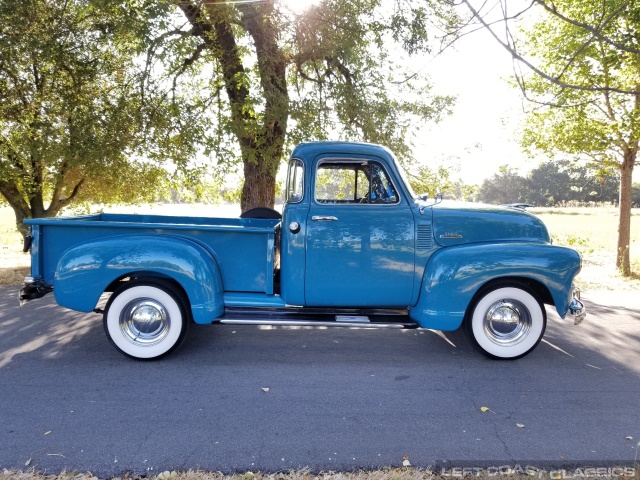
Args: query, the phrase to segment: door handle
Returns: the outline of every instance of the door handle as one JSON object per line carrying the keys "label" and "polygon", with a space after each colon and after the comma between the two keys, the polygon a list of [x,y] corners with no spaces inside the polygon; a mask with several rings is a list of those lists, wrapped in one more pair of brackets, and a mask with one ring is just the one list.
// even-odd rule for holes
{"label": "door handle", "polygon": [[338,221],[338,218],[334,216],[312,216],[312,221]]}

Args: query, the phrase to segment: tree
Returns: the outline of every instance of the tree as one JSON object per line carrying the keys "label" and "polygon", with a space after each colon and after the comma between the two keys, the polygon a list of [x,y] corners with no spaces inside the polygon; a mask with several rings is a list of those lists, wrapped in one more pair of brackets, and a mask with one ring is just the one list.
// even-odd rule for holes
{"label": "tree", "polygon": [[[551,2],[532,0],[524,11],[508,12],[507,3],[500,0],[500,9],[504,14],[501,20],[507,34],[502,38],[492,31],[496,39],[513,54],[517,66],[515,70],[517,82],[526,97],[538,106],[528,116],[523,142],[525,147],[554,156],[561,155],[590,160],[593,166],[604,172],[612,168],[619,172],[619,221],[616,265],[624,275],[630,275],[630,230],[633,169],[637,161],[640,141],[640,9],[635,0],[604,0],[600,2],[585,2],[578,0],[563,0]],[[517,34],[508,26],[516,19],[521,19],[530,8],[540,18],[532,28],[523,29]],[[468,0],[463,0],[477,20],[487,28],[492,29],[482,12],[473,8]]]}
{"label": "tree", "polygon": [[565,163],[561,165],[560,162],[546,162],[530,172],[529,179],[531,192],[526,201],[539,206],[553,206],[559,203],[563,203],[570,199],[571,193],[571,175],[569,171],[569,165]]}
{"label": "tree", "polygon": [[450,177],[450,172],[442,166],[438,166],[435,170],[425,166],[415,167],[408,175],[409,181],[413,190],[419,194],[427,194],[430,198],[435,198],[437,194],[451,194],[454,190],[454,184]]}
{"label": "tree", "polygon": [[546,161],[533,170],[525,177],[518,174],[517,170],[504,166],[500,167],[499,173],[484,181],[479,190],[479,201],[502,204],[513,203],[527,203],[539,206],[547,206],[552,207],[572,202],[588,204],[593,203],[615,203],[618,198],[618,189],[619,179],[614,176],[603,176],[583,166],[576,165],[568,160]]}
{"label": "tree", "polygon": [[552,206],[561,205],[567,202],[592,203],[616,203],[618,199],[618,189],[619,179],[611,175],[604,175],[602,171],[595,171],[584,166],[574,164],[574,162],[568,160],[547,161],[531,171],[528,177],[530,184],[531,192],[527,202],[540,206]]}
{"label": "tree", "polygon": [[507,165],[502,165],[499,170],[499,173],[495,174],[490,178],[484,180],[479,189],[478,194],[479,200],[484,202],[498,204],[526,203],[529,195],[530,187],[529,180],[519,175],[516,169],[511,168]]}
{"label": "tree", "polygon": [[[213,72],[211,88],[219,100],[211,105],[223,131],[234,136],[240,149],[244,178],[241,200],[242,211],[259,206],[273,206],[276,176],[287,143],[338,136],[345,139],[357,139],[386,144],[404,156],[410,151],[410,136],[423,121],[437,119],[448,112],[453,100],[448,97],[431,97],[428,84],[417,74],[398,68],[394,62],[401,52],[411,55],[430,51],[430,33],[440,26],[445,30],[457,19],[447,5],[406,0],[326,0],[301,15],[295,15],[277,2],[202,2],[195,0],[179,0],[178,5],[188,24],[184,28],[162,34],[155,46],[164,48],[174,40],[197,39],[174,69],[179,72],[205,68]],[[220,89],[226,93],[226,99],[219,97]]]}
{"label": "tree", "polygon": [[182,107],[176,109],[176,99],[154,90],[151,80],[146,80],[147,90],[143,89],[136,63],[144,44],[142,40],[153,31],[149,19],[164,13],[161,8],[150,4],[143,8],[101,0],[27,0],[0,2],[0,192],[15,212],[18,230],[25,236],[24,218],[54,216],[65,206],[88,200],[109,201],[137,201],[154,199],[168,174],[163,166],[167,158],[185,160],[194,153],[198,131],[202,124],[195,115]]}

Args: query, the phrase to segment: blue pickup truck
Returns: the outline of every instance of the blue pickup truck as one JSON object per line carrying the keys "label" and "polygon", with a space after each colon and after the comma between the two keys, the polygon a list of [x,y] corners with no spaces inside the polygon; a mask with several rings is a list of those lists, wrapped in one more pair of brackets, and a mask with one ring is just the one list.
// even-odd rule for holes
{"label": "blue pickup truck", "polygon": [[[571,315],[577,325],[586,314],[572,283],[582,266],[579,254],[571,249],[552,245],[547,228],[537,217],[519,209],[429,199],[415,194],[394,155],[382,146],[344,142],[314,142],[298,145],[289,160],[283,214],[267,208],[254,209],[235,219],[113,214],[26,220],[30,227],[31,273],[19,295],[22,302],[41,297],[52,290],[59,305],[78,311],[102,313],[105,332],[111,343],[128,358],[155,359],[166,355],[182,344],[190,323],[338,326],[369,328],[423,328],[448,331],[463,328],[473,346],[491,358],[514,359],[528,354],[540,341],[546,328],[545,304],[554,306],[561,318]],[[96,308],[103,293],[111,293],[104,310]]]}

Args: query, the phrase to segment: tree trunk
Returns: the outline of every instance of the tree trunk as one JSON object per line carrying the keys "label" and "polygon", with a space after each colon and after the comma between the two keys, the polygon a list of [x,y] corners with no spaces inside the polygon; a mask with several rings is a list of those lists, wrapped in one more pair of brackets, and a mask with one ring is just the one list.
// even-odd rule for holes
{"label": "tree trunk", "polygon": [[630,240],[632,193],[632,178],[633,170],[637,154],[637,148],[627,151],[625,151],[624,160],[621,166],[621,170],[619,200],[619,220],[617,250],[616,266],[623,276],[631,276],[630,257]]}
{"label": "tree trunk", "polygon": [[24,224],[24,220],[31,217],[30,212],[25,212],[20,209],[16,209],[15,207],[13,208],[16,221],[16,227],[19,233],[22,235],[23,239],[25,239],[29,233],[29,229],[27,225]]}
{"label": "tree trunk", "polygon": [[28,235],[29,229],[23,223],[26,218],[31,218],[32,214],[30,206],[25,199],[17,187],[12,182],[6,181],[7,182],[0,181],[0,193],[7,201],[12,208],[13,209],[16,221],[16,228],[24,238]]}
{"label": "tree trunk", "polygon": [[265,172],[262,169],[261,162],[257,163],[253,163],[245,161],[244,166],[244,175],[245,181],[242,189],[241,202],[241,211],[244,212],[256,207],[266,207],[273,208],[275,201],[275,174],[269,171]]}
{"label": "tree trunk", "polygon": [[243,64],[242,49],[238,47],[232,22],[233,7],[213,3],[204,5],[205,11],[195,2],[184,0],[178,4],[194,29],[193,34],[200,37],[204,45],[214,53],[220,65],[231,112],[231,130],[237,139],[241,150],[244,169],[244,183],[241,198],[241,212],[257,207],[273,207],[275,200],[275,178],[283,153],[289,110],[289,101],[286,75],[287,57],[278,44],[278,32],[270,19],[274,9],[272,4],[242,6],[235,11],[240,13],[241,25],[252,38],[254,42],[264,102],[264,114],[258,115],[254,110],[248,86],[245,82],[247,70]]}
{"label": "tree trunk", "polygon": [[24,220],[32,218],[55,217],[58,213],[60,209],[50,210],[52,209],[46,210],[40,207],[43,205],[42,195],[36,195],[30,200],[31,204],[21,201],[16,202],[14,197],[12,200],[2,193],[7,200],[12,208],[13,209],[16,221],[16,227],[19,233],[22,235],[23,239],[30,233],[29,227],[24,224]]}
{"label": "tree trunk", "polygon": [[264,115],[261,124],[257,124],[255,140],[252,146],[253,151],[243,152],[244,174],[245,179],[241,199],[241,211],[245,211],[257,207],[274,207],[275,199],[275,178],[283,155],[289,112],[289,97],[286,77],[287,57],[277,43],[278,32],[271,20],[274,5],[262,5],[242,8],[242,21],[243,25],[254,41],[263,96],[265,101]]}
{"label": "tree trunk", "polygon": [[41,177],[27,178],[27,182],[36,186],[28,196],[13,181],[0,181],[0,193],[7,201],[12,208],[16,219],[16,227],[24,239],[29,233],[29,229],[24,223],[24,219],[35,218],[45,218],[54,217],[78,195],[85,181],[84,178],[74,187],[72,193],[67,197],[61,200],[65,179],[62,171],[54,187],[54,195],[50,203],[48,209],[44,207],[43,181]]}

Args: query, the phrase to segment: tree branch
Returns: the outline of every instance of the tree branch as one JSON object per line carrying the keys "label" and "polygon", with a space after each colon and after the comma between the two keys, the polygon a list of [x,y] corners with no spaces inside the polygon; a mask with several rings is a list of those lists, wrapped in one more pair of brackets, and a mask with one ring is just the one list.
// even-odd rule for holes
{"label": "tree branch", "polygon": [[177,83],[178,78],[192,65],[199,59],[203,51],[207,48],[207,44],[203,42],[202,44],[197,45],[191,56],[184,60],[181,66],[171,71],[169,74],[172,75],[175,73],[172,83],[172,91],[176,92],[175,91]]}
{"label": "tree branch", "polygon": [[215,56],[220,66],[231,112],[232,128],[237,138],[244,158],[252,156],[251,151],[255,151],[255,123],[254,112],[250,105],[250,92],[246,82],[246,73],[230,20],[229,6],[215,3],[205,3],[207,16],[199,5],[189,0],[182,0],[177,4],[193,27],[193,34],[201,38]]}
{"label": "tree branch", "polygon": [[50,210],[55,202],[58,202],[62,194],[64,188],[65,178],[67,174],[68,166],[67,162],[65,160],[61,166],[56,176],[56,181],[53,192],[52,196],[52,200],[48,210]]}
{"label": "tree branch", "polygon": [[627,95],[634,95],[636,91],[612,87],[597,87],[585,85],[577,85],[564,82],[557,77],[553,77],[537,67],[527,60],[521,55],[509,44],[504,42],[493,30],[482,17],[476,9],[470,4],[469,0],[462,0],[472,14],[489,32],[497,42],[511,54],[513,58],[525,65],[531,70],[544,79],[560,87],[573,90],[599,92],[606,91],[619,93]]}
{"label": "tree branch", "polygon": [[310,76],[303,71],[302,66],[300,63],[296,63],[296,71],[301,78],[310,82],[320,85],[322,84],[322,80]]}
{"label": "tree branch", "polygon": [[63,208],[71,203],[77,196],[80,192],[86,180],[85,178],[82,178],[75,186],[72,191],[72,192],[68,197],[61,201],[61,208]]}
{"label": "tree branch", "polygon": [[149,74],[157,46],[165,39],[174,36],[185,36],[193,34],[193,30],[185,31],[180,28],[177,28],[163,33],[152,40],[147,50],[145,65],[141,81],[141,95],[143,99],[145,95],[144,88],[145,82],[150,75]]}
{"label": "tree branch", "polygon": [[628,1],[623,2],[612,14],[603,21],[599,28],[595,28],[589,25],[570,18],[560,13],[555,6],[551,7],[543,0],[531,0],[535,3],[541,6],[548,12],[554,15],[567,23],[584,29],[591,33],[596,38],[614,47],[619,50],[634,54],[640,54],[640,49],[633,48],[614,41],[600,33],[600,30],[605,26],[625,8],[629,5]]}
{"label": "tree branch", "polygon": [[31,209],[28,203],[15,184],[5,180],[0,180],[0,193],[14,210],[21,213],[26,217],[31,216]]}
{"label": "tree branch", "polygon": [[353,77],[351,71],[341,62],[337,58],[333,57],[325,57],[328,67],[335,66],[346,82],[349,87],[353,87]]}

